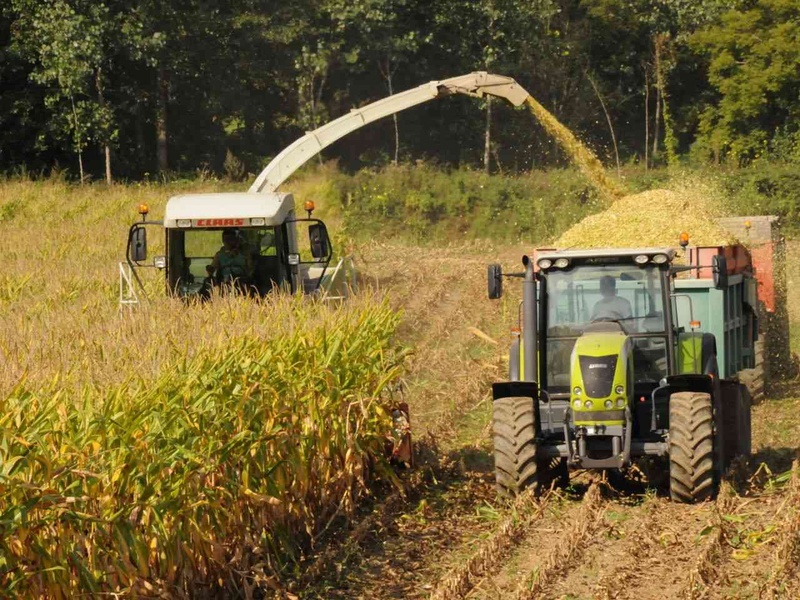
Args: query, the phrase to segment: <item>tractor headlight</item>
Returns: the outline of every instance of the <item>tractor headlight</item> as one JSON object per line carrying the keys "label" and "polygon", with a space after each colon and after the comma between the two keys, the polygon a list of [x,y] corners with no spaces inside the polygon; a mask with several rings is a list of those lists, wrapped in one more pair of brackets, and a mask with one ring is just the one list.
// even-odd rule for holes
{"label": "tractor headlight", "polygon": [[593,404],[592,400],[586,400],[584,403],[584,408],[589,409],[593,408]]}
{"label": "tractor headlight", "polygon": [[265,218],[263,217],[254,217],[256,218],[251,218],[250,223],[251,226],[264,226],[265,224]]}
{"label": "tractor headlight", "polygon": [[634,262],[639,265],[641,265],[645,264],[650,260],[648,255],[644,254],[642,254],[634,257]]}
{"label": "tractor headlight", "polygon": [[561,269],[567,268],[569,265],[569,260],[566,258],[561,257],[563,258],[558,258],[554,263],[554,267]]}
{"label": "tractor headlight", "polygon": [[582,395],[582,389],[579,387],[577,386],[573,388],[573,395],[578,396]]}
{"label": "tractor headlight", "polygon": [[616,404],[618,408],[624,408],[626,401],[624,398],[620,397],[616,399]]}
{"label": "tractor headlight", "polygon": [[604,402],[604,406],[606,409],[610,409],[613,408],[613,402],[609,399]]}
{"label": "tractor headlight", "polygon": [[618,385],[617,387],[616,385],[615,392],[619,395],[620,395],[624,393],[624,388],[622,385]]}
{"label": "tractor headlight", "polygon": [[537,264],[540,269],[545,270],[549,269],[552,265],[553,264],[552,260],[545,258],[539,260]]}
{"label": "tractor headlight", "polygon": [[657,254],[652,258],[652,262],[656,264],[663,264],[667,262],[668,260],[668,256],[664,254]]}
{"label": "tractor headlight", "polygon": [[575,409],[580,410],[582,405],[581,402],[581,400],[577,399],[579,400],[575,400],[573,404]]}
{"label": "tractor headlight", "polygon": [[191,219],[178,219],[177,222],[177,226],[180,228],[186,228],[191,227],[192,223]]}

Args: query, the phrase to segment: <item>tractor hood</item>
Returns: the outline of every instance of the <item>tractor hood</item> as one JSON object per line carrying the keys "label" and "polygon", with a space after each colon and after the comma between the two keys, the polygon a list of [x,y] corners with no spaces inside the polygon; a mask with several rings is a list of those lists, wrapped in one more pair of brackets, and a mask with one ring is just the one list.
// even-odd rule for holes
{"label": "tractor hood", "polygon": [[624,409],[629,394],[631,349],[630,339],[621,332],[587,332],[577,339],[572,353],[571,364],[572,381],[571,386],[571,403],[576,424],[593,424],[597,422],[603,422],[607,424],[624,424]]}
{"label": "tractor hood", "polygon": [[294,209],[294,200],[292,195],[287,193],[207,193],[205,194],[191,194],[176,196],[169,199],[165,211],[164,226],[168,228],[223,227],[246,227],[251,225],[251,219],[257,219],[255,225],[275,226],[284,223]]}

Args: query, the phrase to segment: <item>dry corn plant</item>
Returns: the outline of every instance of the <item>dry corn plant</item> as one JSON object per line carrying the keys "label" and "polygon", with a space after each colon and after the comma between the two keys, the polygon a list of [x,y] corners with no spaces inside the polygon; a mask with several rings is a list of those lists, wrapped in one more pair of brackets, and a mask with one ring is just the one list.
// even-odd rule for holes
{"label": "dry corn plant", "polygon": [[773,560],[773,564],[767,580],[760,590],[759,597],[769,600],[792,597],[787,591],[788,582],[797,576],[800,557],[800,461],[794,460],[787,497],[782,507],[787,513],[779,528],[779,538]]}
{"label": "dry corn plant", "polygon": [[548,586],[561,574],[569,570],[583,552],[587,543],[605,526],[606,503],[599,485],[593,482],[585,495],[578,510],[565,527],[552,535],[558,536],[558,541],[535,571],[525,578],[517,589],[514,596],[515,600],[532,600],[543,596]]}
{"label": "dry corn plant", "polygon": [[710,185],[692,181],[679,181],[673,182],[673,189],[657,189],[623,197],[601,212],[587,217],[566,231],[553,245],[558,248],[647,247],[677,247],[681,232],[690,233],[690,244],[702,246],[716,246],[736,243],[735,237],[716,223],[715,219],[724,215],[724,202],[720,192]]}
{"label": "dry corn plant", "polygon": [[507,556],[511,549],[521,541],[525,532],[546,512],[553,491],[547,493],[539,500],[532,491],[527,491],[516,498],[508,514],[499,524],[492,535],[479,544],[478,548],[465,562],[437,584],[430,596],[430,600],[456,600],[464,597],[474,588],[475,582],[486,575],[502,560]]}
{"label": "dry corn plant", "polygon": [[548,111],[531,96],[525,100],[530,109],[547,133],[557,141],[569,158],[600,193],[607,199],[613,200],[624,195],[624,191],[617,182],[610,178],[599,159],[566,127],[562,124]]}
{"label": "dry corn plant", "polygon": [[683,589],[678,593],[678,597],[694,600],[707,597],[709,591],[720,576],[718,566],[723,557],[725,541],[730,537],[731,523],[725,518],[734,511],[738,497],[730,484],[723,482],[713,508],[712,521],[700,534],[708,537],[700,553],[695,560]]}
{"label": "dry corn plant", "polygon": [[133,313],[118,312],[115,265],[124,249],[131,205],[149,201],[157,217],[166,197],[188,186],[89,186],[78,189],[59,182],[19,182],[0,183],[0,206],[14,202],[15,210],[0,239],[5,268],[0,283],[0,518],[0,595],[61,598],[99,594],[184,595],[196,593],[245,595],[281,586],[279,576],[294,565],[299,551],[335,514],[351,514],[375,472],[393,479],[382,458],[392,421],[385,406],[390,386],[402,373],[405,352],[393,341],[400,318],[383,299],[365,294],[340,308],[280,295],[262,302],[222,295],[205,304],[189,306],[163,295],[163,282],[151,281],[152,299]]}

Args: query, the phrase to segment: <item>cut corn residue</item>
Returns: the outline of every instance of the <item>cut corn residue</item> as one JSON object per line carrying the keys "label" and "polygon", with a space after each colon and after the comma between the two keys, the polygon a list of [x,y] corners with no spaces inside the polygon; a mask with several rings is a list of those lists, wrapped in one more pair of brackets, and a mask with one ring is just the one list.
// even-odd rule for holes
{"label": "cut corn residue", "polygon": [[716,219],[722,215],[721,205],[705,188],[695,189],[686,187],[673,190],[657,189],[623,197],[616,201],[604,211],[587,217],[566,231],[555,243],[557,248],[647,247],[677,247],[681,232],[688,232],[691,245],[704,246],[717,246],[737,243],[736,238],[717,223]]}
{"label": "cut corn residue", "polygon": [[609,200],[620,198],[625,193],[617,183],[608,174],[595,154],[588,148],[565,126],[531,96],[525,100],[531,111],[538,120],[547,133],[557,141],[572,162],[579,168],[582,173],[598,191],[604,197]]}

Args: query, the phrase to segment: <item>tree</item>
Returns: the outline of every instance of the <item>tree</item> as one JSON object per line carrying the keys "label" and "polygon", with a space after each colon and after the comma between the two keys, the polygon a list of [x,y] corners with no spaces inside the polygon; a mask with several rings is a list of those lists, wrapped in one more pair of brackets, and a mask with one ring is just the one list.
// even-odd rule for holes
{"label": "tree", "polygon": [[87,2],[76,2],[74,6],[62,0],[39,2],[31,0],[14,0],[14,8],[20,17],[15,23],[13,47],[35,65],[29,77],[46,88],[45,105],[51,115],[50,126],[58,138],[69,141],[78,158],[80,181],[85,179],[83,152],[90,141],[95,140],[104,147],[107,181],[111,183],[110,146],[117,134],[113,114],[104,97],[104,70],[106,66],[110,36],[108,8],[104,5]]}
{"label": "tree", "polygon": [[708,58],[708,80],[718,95],[702,112],[695,152],[718,161],[728,157],[740,163],[745,163],[759,156],[766,150],[770,140],[781,127],[796,128],[800,114],[800,98],[797,93],[800,83],[800,5],[794,0],[757,0],[751,5],[726,11],[719,22],[696,33],[691,40],[693,48]]}

